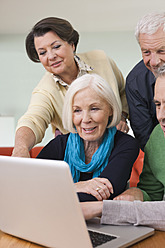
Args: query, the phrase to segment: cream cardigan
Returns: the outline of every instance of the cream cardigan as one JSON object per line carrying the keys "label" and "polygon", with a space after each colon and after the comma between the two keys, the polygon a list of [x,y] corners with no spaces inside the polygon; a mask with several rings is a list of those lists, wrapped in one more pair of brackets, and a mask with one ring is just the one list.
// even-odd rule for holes
{"label": "cream cardigan", "polygon": [[[24,126],[28,127],[34,132],[36,139],[36,144],[40,142],[44,136],[47,127],[51,122],[53,133],[57,127],[62,133],[68,133],[64,129],[62,125],[62,111],[64,99],[66,93],[66,89],[62,85],[58,86],[56,84],[51,73],[47,72],[45,74],[35,89],[33,90],[31,100],[28,109],[24,115],[19,119],[16,130]],[[77,54],[83,61],[94,69],[91,73],[96,73],[103,77],[111,86],[115,94],[119,104],[123,111],[128,113],[128,109],[127,104],[125,93],[125,82],[123,77],[113,60],[107,57],[104,51],[100,50],[95,50],[81,54]]]}

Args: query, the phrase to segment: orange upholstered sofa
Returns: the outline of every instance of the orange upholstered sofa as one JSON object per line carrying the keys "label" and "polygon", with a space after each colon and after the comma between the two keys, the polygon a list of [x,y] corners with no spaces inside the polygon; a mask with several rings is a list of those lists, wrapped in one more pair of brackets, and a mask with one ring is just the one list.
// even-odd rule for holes
{"label": "orange upholstered sofa", "polygon": [[[0,155],[7,156],[11,156],[13,149],[13,147],[0,147]],[[33,158],[37,157],[37,156],[42,149],[44,147],[40,146],[35,146],[37,147],[32,148],[30,152],[30,156]]]}
{"label": "orange upholstered sofa", "polygon": [[[139,180],[139,175],[141,174],[143,166],[144,154],[140,149],[140,152],[137,159],[136,160],[133,166],[131,175],[129,183],[130,188],[131,187],[136,187]],[[0,147],[0,155],[9,156],[11,156],[13,148],[14,147]],[[33,158],[37,157],[37,156],[42,149],[44,147],[40,146],[35,146],[37,147],[32,148],[30,152],[30,156]]]}
{"label": "orange upholstered sofa", "polygon": [[138,182],[139,182],[139,176],[141,173],[143,168],[144,154],[144,153],[141,149],[139,153],[139,154],[133,166],[131,175],[129,183],[130,188],[131,187],[136,187]]}

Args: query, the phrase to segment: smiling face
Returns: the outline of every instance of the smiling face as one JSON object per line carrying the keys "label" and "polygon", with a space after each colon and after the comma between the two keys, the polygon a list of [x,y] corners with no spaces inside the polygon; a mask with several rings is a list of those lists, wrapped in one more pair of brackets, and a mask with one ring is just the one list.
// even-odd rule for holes
{"label": "smiling face", "polygon": [[109,118],[112,114],[112,109],[110,108],[108,103],[95,92],[92,88],[88,87],[84,89],[83,89],[76,93],[73,99],[73,103],[72,108],[73,116],[72,114],[73,123],[77,131],[81,138],[85,141],[91,141],[98,142],[98,144],[100,144],[107,126]]}
{"label": "smiling face", "polygon": [[154,100],[156,107],[156,112],[157,118],[159,122],[164,133],[164,138],[165,136],[165,76],[161,76],[163,77],[159,77],[156,81],[155,88],[155,93]]}
{"label": "smiling face", "polygon": [[149,70],[152,71],[155,76],[157,75],[157,69],[164,64],[165,64],[165,33],[162,28],[159,28],[155,33],[151,35],[143,33],[142,32],[139,36],[139,41],[142,53],[142,55],[144,63]]}
{"label": "smiling face", "polygon": [[35,37],[34,40],[35,47],[40,61],[47,71],[48,71],[53,74],[62,78],[66,77],[66,75],[70,75],[70,72],[74,71],[72,70],[76,68],[77,68],[74,59],[74,52],[75,48],[73,44],[69,44],[69,43],[61,39],[57,34],[52,31],[48,32],[44,35],[39,37]]}

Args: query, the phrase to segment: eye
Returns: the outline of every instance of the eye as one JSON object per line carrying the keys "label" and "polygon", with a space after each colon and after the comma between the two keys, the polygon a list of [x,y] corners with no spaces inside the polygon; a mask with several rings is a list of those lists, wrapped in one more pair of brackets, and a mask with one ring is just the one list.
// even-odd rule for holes
{"label": "eye", "polygon": [[80,113],[82,111],[79,109],[75,109],[74,108],[73,113]]}
{"label": "eye", "polygon": [[163,54],[165,53],[165,50],[162,49],[157,52]]}
{"label": "eye", "polygon": [[146,55],[150,55],[150,51],[146,51],[148,50],[142,52],[144,53],[142,54]]}
{"label": "eye", "polygon": [[91,110],[94,111],[98,111],[100,109],[97,107],[92,107]]}
{"label": "eye", "polygon": [[53,46],[53,49],[57,49],[61,47],[60,43],[59,45],[57,45]]}
{"label": "eye", "polygon": [[155,103],[156,108],[160,108],[161,104],[159,103]]}
{"label": "eye", "polygon": [[39,53],[40,56],[44,55],[46,52],[47,51],[43,51]]}

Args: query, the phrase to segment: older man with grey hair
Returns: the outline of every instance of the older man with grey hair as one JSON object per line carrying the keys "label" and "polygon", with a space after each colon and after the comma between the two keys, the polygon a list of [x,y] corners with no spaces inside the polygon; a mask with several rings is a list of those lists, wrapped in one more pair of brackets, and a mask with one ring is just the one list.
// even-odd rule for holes
{"label": "older man with grey hair", "polygon": [[155,77],[157,76],[158,70],[161,66],[165,64],[165,12],[161,13],[153,13],[145,15],[137,24],[135,34],[136,37],[141,49],[143,59],[135,66],[129,74],[126,79],[126,94],[129,107],[129,113],[130,123],[135,136],[138,140],[140,144],[141,149],[144,150],[144,147],[151,133],[154,128],[158,123],[156,116],[155,104],[154,104],[153,100],[155,81]]}

